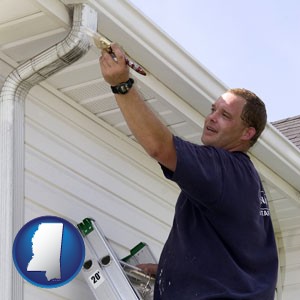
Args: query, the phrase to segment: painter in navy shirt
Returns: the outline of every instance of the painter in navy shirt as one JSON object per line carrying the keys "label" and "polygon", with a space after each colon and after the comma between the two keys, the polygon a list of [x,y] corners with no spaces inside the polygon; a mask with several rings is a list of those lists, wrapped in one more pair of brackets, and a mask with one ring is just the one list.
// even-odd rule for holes
{"label": "painter in navy shirt", "polygon": [[167,177],[177,183],[181,190],[177,204],[172,228],[160,258],[159,265],[145,264],[139,266],[144,272],[156,275],[154,300],[193,300],[228,299],[273,300],[277,274],[277,253],[268,204],[258,175],[246,153],[257,141],[264,129],[267,121],[266,109],[262,100],[251,91],[241,88],[227,90],[211,105],[211,111],[205,119],[201,140],[204,146],[195,145],[173,137],[172,133],[145,102],[131,78],[124,51],[116,44],[111,44],[113,54],[103,51],[99,61],[103,77],[115,93],[115,99],[131,131],[138,142],[150,156],[161,164]]}
{"label": "painter in navy shirt", "polygon": [[184,141],[179,138],[174,138],[177,155],[177,166],[174,173],[163,167],[166,177],[176,182],[182,190],[177,202],[173,226],[160,258],[154,299],[186,300],[201,299],[232,299],[273,300],[277,276],[277,253],[273,229],[266,197],[259,176],[247,154],[240,152],[231,152],[213,147],[195,145]]}

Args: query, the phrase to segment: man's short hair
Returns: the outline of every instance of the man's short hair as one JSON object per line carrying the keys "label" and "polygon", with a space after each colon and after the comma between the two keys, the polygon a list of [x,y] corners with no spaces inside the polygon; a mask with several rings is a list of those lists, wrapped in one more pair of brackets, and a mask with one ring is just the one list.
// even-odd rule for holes
{"label": "man's short hair", "polygon": [[254,127],[256,131],[255,135],[252,138],[250,142],[252,147],[256,142],[258,138],[259,138],[265,127],[267,122],[267,114],[265,105],[263,101],[254,93],[246,89],[242,88],[234,88],[227,91],[237,96],[239,96],[246,100],[246,103],[241,114],[241,118],[245,124],[249,127]]}

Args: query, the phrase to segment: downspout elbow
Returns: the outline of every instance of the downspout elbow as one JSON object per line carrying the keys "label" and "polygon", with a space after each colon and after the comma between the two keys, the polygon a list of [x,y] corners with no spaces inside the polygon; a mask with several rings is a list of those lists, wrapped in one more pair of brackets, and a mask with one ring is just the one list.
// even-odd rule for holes
{"label": "downspout elbow", "polygon": [[70,65],[86,54],[90,47],[89,39],[85,32],[84,28],[87,27],[94,31],[97,31],[97,15],[95,11],[85,4],[76,4],[74,6],[72,30],[64,40],[53,46],[27,61],[11,72],[7,78],[4,84],[1,92],[0,101],[21,99],[24,100],[30,89],[35,85],[46,79],[53,74]]}

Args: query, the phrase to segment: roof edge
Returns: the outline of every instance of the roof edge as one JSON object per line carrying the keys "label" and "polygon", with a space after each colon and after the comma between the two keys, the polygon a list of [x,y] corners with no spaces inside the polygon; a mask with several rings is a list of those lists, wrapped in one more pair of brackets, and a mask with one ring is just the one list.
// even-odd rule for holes
{"label": "roof edge", "polygon": [[262,135],[258,141],[249,152],[266,165],[282,178],[300,192],[300,180],[299,182],[300,174],[300,153],[299,149],[278,130],[272,125],[273,124],[268,123]]}

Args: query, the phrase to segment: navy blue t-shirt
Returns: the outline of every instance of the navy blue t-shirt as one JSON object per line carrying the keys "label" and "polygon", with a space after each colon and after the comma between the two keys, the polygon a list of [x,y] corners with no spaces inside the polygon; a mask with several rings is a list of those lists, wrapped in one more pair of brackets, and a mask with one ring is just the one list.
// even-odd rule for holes
{"label": "navy blue t-shirt", "polygon": [[278,263],[277,251],[268,203],[258,174],[247,154],[240,152],[230,152],[210,146],[200,146],[185,141],[175,136],[174,141],[177,154],[177,165],[174,173],[162,166],[165,176],[178,184],[181,190],[177,203],[172,229],[163,250],[160,258],[156,281],[154,300],[244,299],[253,300],[273,300],[276,286]]}

